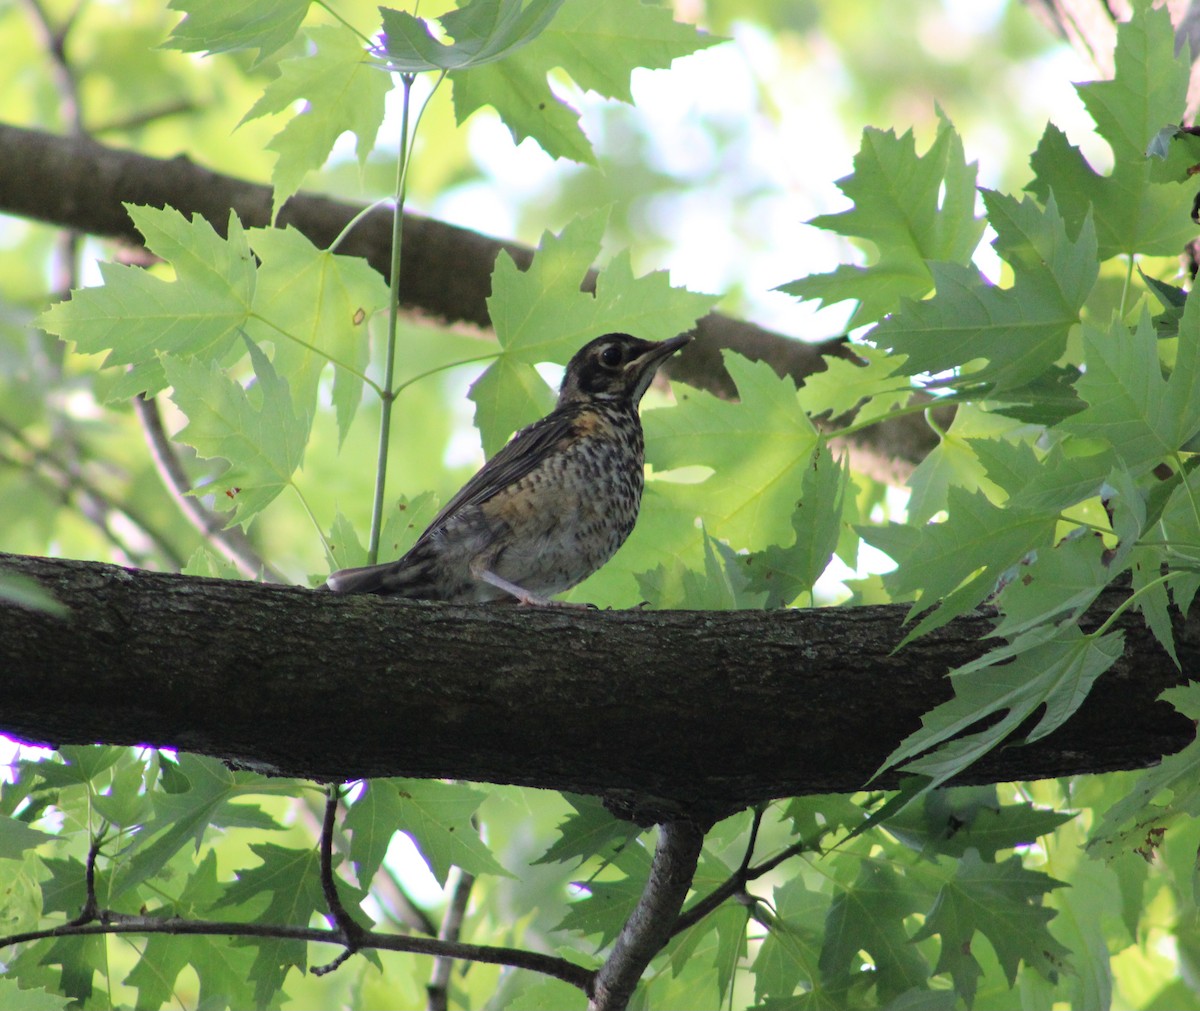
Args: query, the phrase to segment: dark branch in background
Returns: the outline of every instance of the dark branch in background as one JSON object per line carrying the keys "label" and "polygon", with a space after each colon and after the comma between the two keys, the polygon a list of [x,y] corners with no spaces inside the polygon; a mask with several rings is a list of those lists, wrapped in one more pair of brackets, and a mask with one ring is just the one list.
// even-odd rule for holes
{"label": "dark branch in background", "polygon": [[664,948],[671,937],[676,918],[692,882],[702,848],[705,829],[689,819],[669,820],[659,825],[657,842],[648,880],[637,905],[620,932],[611,953],[597,973],[589,991],[589,1011],[624,1011],[643,973],[655,955]]}
{"label": "dark branch in background", "polygon": [[163,483],[171,493],[180,511],[217,551],[249,578],[281,583],[289,582],[264,561],[240,527],[226,527],[224,518],[207,508],[193,495],[191,482],[179,457],[164,428],[157,400],[139,395],[132,400],[150,451]]}
{"label": "dark branch in background", "polygon": [[[458,867],[453,867],[450,872],[451,898],[444,915],[438,938],[444,941],[455,941],[459,939],[475,880],[474,876]],[[455,959],[440,956],[435,959],[430,981],[427,985],[427,1011],[449,1011],[449,987]]]}
{"label": "dark branch in background", "polygon": [[[224,235],[232,208],[247,227],[270,224],[271,188],[209,171],[183,157],[165,160],[111,148],[85,137],[65,138],[0,123],[0,211],[139,245],[141,241],[121,203],[170,205],[188,214],[200,214]],[[412,214],[405,214],[403,236],[406,253],[400,284],[400,296],[405,306],[444,320],[489,327],[486,305],[493,265],[501,250],[507,251],[522,268],[531,262],[532,249]],[[668,366],[673,377],[727,396],[733,388],[719,356],[721,348],[731,348],[797,380],[825,368],[822,355],[851,356],[852,350],[838,340],[815,346],[716,313],[699,321],[696,340]],[[885,422],[854,437],[855,467],[887,481],[902,477],[937,443],[935,436],[918,416]],[[281,210],[278,225],[295,227],[318,246],[327,247],[362,206],[302,193],[290,199]],[[386,277],[390,255],[390,209],[380,208],[365,216],[339,248],[339,252],[365,258]],[[585,289],[595,285],[595,273],[585,280]]]}
{"label": "dark branch in background", "polygon": [[[130,505],[114,501],[78,467],[64,462],[53,452],[37,445],[21,430],[0,418],[0,432],[13,440],[15,452],[0,454],[0,463],[8,463],[24,472],[30,479],[41,482],[49,493],[59,496],[64,503],[73,503],[83,516],[93,524],[118,552],[133,564],[147,564],[151,552],[158,554],[168,567],[179,569],[185,563],[167,537],[148,519]],[[116,516],[122,517],[144,543],[137,547],[114,528],[113,521]]]}
{"label": "dark branch in background", "polygon": [[[605,611],[458,606],[327,594],[296,588],[128,570],[100,563],[0,555],[0,568],[32,577],[71,612],[65,620],[15,607],[0,608],[0,668],[6,672],[0,732],[35,742],[165,745],[311,779],[335,781],[382,776],[468,779],[594,794],[647,824],[686,814],[702,820],[776,797],[859,790],[924,714],[951,696],[946,671],[981,656],[993,624],[982,614],[959,618],[896,653],[907,605],[758,612]],[[1144,767],[1193,740],[1195,727],[1157,695],[1184,679],[1137,614],[1120,617],[1127,652],[1095,685],[1080,710],[1061,729],[1031,745],[998,750],[972,766],[962,782],[1002,782]],[[1174,618],[1181,669],[1200,670],[1200,611],[1185,620]],[[1127,597],[1127,592],[1107,591],[1097,604],[1097,621]],[[893,773],[875,783],[882,790],[899,782]]]}

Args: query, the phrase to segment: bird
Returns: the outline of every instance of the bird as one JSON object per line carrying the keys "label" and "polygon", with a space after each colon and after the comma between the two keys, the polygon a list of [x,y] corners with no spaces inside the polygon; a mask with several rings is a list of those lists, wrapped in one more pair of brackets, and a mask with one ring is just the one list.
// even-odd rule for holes
{"label": "bird", "polygon": [[644,485],[644,442],[638,406],[660,364],[691,340],[690,335],[654,342],[623,333],[608,333],[585,344],[567,364],[555,407],[548,415],[519,431],[453,496],[404,556],[393,562],[340,570],[328,577],[327,588],[338,593],[364,593],[467,604],[508,600],[531,606],[588,606],[550,599],[592,575],[614,555],[635,527]]}

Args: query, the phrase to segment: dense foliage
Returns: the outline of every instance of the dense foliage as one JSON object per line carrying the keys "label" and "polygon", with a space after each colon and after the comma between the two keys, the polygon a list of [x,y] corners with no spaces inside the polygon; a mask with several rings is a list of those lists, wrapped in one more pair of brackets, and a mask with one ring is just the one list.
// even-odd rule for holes
{"label": "dense foliage", "polygon": [[[602,605],[700,609],[808,606],[833,557],[855,570],[864,540],[897,563],[887,574],[848,581],[849,602],[912,602],[910,641],[991,599],[999,606],[992,651],[952,675],[955,691],[889,759],[912,775],[904,792],[794,798],[726,819],[708,833],[692,890],[697,900],[748,869],[747,889],[679,932],[645,977],[637,1006],[800,1008],[1200,1007],[1200,993],[1174,968],[1195,958],[1196,747],[1147,772],[965,790],[943,785],[992,748],[1042,738],[1068,719],[1124,648],[1120,632],[1081,623],[1101,590],[1117,584],[1173,656],[1172,609],[1186,613],[1200,584],[1200,312],[1178,285],[1176,256],[1192,238],[1190,166],[1200,161],[1195,139],[1178,131],[1189,77],[1165,12],[1142,10],[1120,31],[1116,79],[1079,88],[1112,163],[1101,172],[1052,124],[1043,132],[1023,194],[978,189],[955,127],[943,116],[927,146],[909,132],[868,128],[843,191],[853,207],[813,223],[871,249],[869,261],[787,284],[799,299],[854,302],[859,361],[836,360],[798,389],[765,364],[726,354],[737,401],[678,385],[644,411],[650,479],[638,528],[614,562],[569,595]],[[0,408],[6,548],[95,554],[89,523],[99,513],[116,557],[206,575],[233,575],[159,491],[128,404],[138,394],[174,403],[175,435],[208,502],[253,535],[264,558],[300,581],[402,550],[470,466],[445,466],[454,428],[445,379],[469,370],[472,419],[487,454],[553,402],[538,366],[564,363],[589,336],[618,329],[660,339],[690,328],[716,298],[671,286],[664,272],[638,275],[626,251],[606,259],[594,296],[578,285],[602,253],[607,213],[591,210],[543,237],[529,270],[499,258],[488,305],[495,335],[466,335],[402,316],[372,268],[283,228],[214,227],[170,208],[129,207],[155,265],[103,262],[96,283],[37,313],[36,325],[67,343],[43,341],[16,307],[4,321]],[[639,0],[476,0],[444,15],[439,36],[405,12],[370,7],[283,0],[254,6],[181,0],[168,48],[229,56],[132,62],[142,81],[100,73],[167,37],[167,11],[108,31],[74,69],[85,109],[91,80],[107,82],[104,125],[154,150],[156,123],[132,125],[146,99],[205,103],[209,63],[232,67],[246,129],[214,143],[272,179],[277,209],[350,131],[365,178],[381,175],[376,140],[390,103],[407,128],[452,111],[458,123],[488,104],[512,133],[563,159],[596,160],[560,82],[629,102],[631,76],[720,41]],[[121,914],[298,926],[324,922],[316,847],[322,796],[312,785],[237,771],[195,756],[95,747],[20,761],[0,795],[0,929],[11,935],[71,920],[85,908],[89,866],[99,907]],[[587,798],[457,783],[386,780],[352,788],[334,842],[343,899],[365,923],[419,932],[469,898],[461,939],[542,950],[594,967],[642,893],[654,840]],[[422,1007],[428,956],[390,952],[362,954],[320,979],[303,971],[336,953],[295,938],[144,935],[51,937],[0,950],[0,1007]],[[906,512],[893,511],[884,488],[837,457],[813,419],[840,418],[842,435],[930,407],[930,393],[957,413],[912,477]],[[584,996],[564,981],[475,963],[448,982],[452,1006],[582,1007]],[[394,127],[399,153],[387,157],[398,205],[421,167],[422,143]],[[413,910],[403,894],[420,859],[445,892]],[[1190,685],[1167,693],[1177,710],[1200,718],[1200,694]],[[2,592],[36,606],[31,588],[12,582]],[[416,844],[406,861],[395,833]]]}

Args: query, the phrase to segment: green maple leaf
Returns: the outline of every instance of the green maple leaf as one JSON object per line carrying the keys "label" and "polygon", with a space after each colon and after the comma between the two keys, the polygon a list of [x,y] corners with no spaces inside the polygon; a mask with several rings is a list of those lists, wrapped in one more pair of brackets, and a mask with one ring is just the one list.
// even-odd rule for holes
{"label": "green maple leaf", "polygon": [[637,279],[632,274],[627,253],[620,254],[599,275],[595,295],[578,290],[598,254],[608,212],[602,211],[576,219],[557,236],[545,234],[529,268],[521,272],[508,254],[502,252],[494,269],[488,308],[502,352],[471,388],[471,399],[477,404],[476,421],[489,457],[518,428],[545,414],[554,403],[553,393],[532,367],[543,362],[565,363],[584,343],[606,332],[627,332],[648,340],[662,340],[691,329],[698,318],[710,311],[714,298],[670,287],[666,272],[655,272]]}
{"label": "green maple leaf", "polygon": [[795,540],[791,518],[796,502],[802,498],[806,474],[819,438],[803,408],[792,380],[779,377],[769,365],[725,351],[724,362],[737,387],[740,399],[736,403],[718,398],[707,392],[676,386],[676,406],[644,412],[647,458],[657,472],[699,464],[716,472],[698,484],[676,485],[673,490],[689,503],[692,514],[701,516],[708,532],[738,548],[758,550]]}
{"label": "green maple leaf", "polygon": [[1190,300],[1180,322],[1175,362],[1169,378],[1164,379],[1158,356],[1158,339],[1149,317],[1144,313],[1133,333],[1116,320],[1107,331],[1086,325],[1083,332],[1085,370],[1076,387],[1087,408],[1062,422],[1060,428],[1073,434],[1106,440],[1135,477],[1153,468],[1162,457],[1174,454],[1200,431],[1200,307],[1193,307]]}
{"label": "green maple leaf", "polygon": [[830,356],[823,357],[824,370],[807,376],[801,389],[801,400],[807,413],[814,418],[826,415],[836,418],[851,411],[855,411],[855,420],[860,423],[886,416],[896,409],[906,405],[914,390],[907,373],[898,374],[904,365],[904,358],[864,344],[853,344],[854,360]]}
{"label": "green maple leaf", "polygon": [[830,905],[825,924],[825,936],[819,959],[819,967],[823,982],[828,986],[849,985],[859,973],[861,965],[858,952],[867,951],[875,966],[872,973],[881,997],[886,1000],[914,987],[924,988],[929,975],[928,965],[911,940],[904,926],[905,918],[920,911],[914,887],[886,864],[865,861],[855,882],[838,894]]}
{"label": "green maple leaf", "polygon": [[911,373],[942,373],[983,357],[987,366],[969,373],[971,380],[993,383],[998,390],[1014,389],[1038,379],[1064,353],[1070,329],[1079,323],[1081,310],[1098,277],[1094,232],[1086,219],[1075,239],[1069,238],[1052,194],[1043,210],[1029,197],[1021,201],[993,191],[984,191],[984,198],[997,238],[993,244],[999,256],[1013,267],[1013,287],[1004,290],[989,283],[975,266],[952,263],[931,263],[937,294],[925,301],[904,300],[901,309],[870,332],[872,342],[909,357],[905,367]]}
{"label": "green maple leaf", "polygon": [[62,1011],[72,1002],[69,996],[53,994],[40,987],[36,988],[21,988],[15,979],[0,978],[0,1008],[16,1011]]}
{"label": "green maple leaf", "polygon": [[178,776],[181,786],[173,792],[155,792],[153,796],[154,818],[143,826],[124,855],[129,859],[118,868],[113,887],[114,894],[129,890],[158,873],[174,855],[190,842],[197,850],[209,826],[232,818],[249,819],[252,826],[259,829],[280,827],[257,808],[244,805],[230,805],[234,799],[250,793],[288,793],[291,789],[286,780],[268,782],[256,774],[232,772],[219,761],[185,754],[179,756]]}
{"label": "green maple leaf", "polygon": [[56,304],[41,316],[38,325],[74,343],[82,353],[109,352],[104,366],[133,366],[110,387],[110,399],[126,399],[141,392],[154,395],[168,385],[158,353],[169,353],[182,359],[218,360],[232,348],[248,318],[255,289],[255,263],[239,220],[231,211],[227,239],[222,239],[199,214],[190,222],[179,211],[126,204],[126,208],[150,251],[170,262],[177,279],[167,282],[142,268],[100,263],[104,286],[76,291],[70,300]]}
{"label": "green maple leaf", "polygon": [[774,913],[766,922],[769,930],[751,967],[755,977],[755,998],[759,1001],[769,997],[790,998],[800,984],[810,989],[819,977],[818,967],[822,942],[822,919],[829,905],[828,896],[809,890],[801,878],[796,878],[774,889]]}
{"label": "green maple leaf", "polygon": [[988,938],[1011,988],[1015,983],[1017,970],[1022,961],[1052,980],[1063,967],[1068,950],[1049,933],[1046,925],[1057,913],[1041,904],[1042,897],[1064,884],[1038,871],[1027,870],[1017,855],[998,863],[984,862],[975,850],[968,850],[956,865],[954,877],[942,887],[914,941],[938,935],[942,941],[940,958],[934,973],[949,972],[957,990],[969,1007],[973,1001],[982,968],[971,952],[971,940],[977,932]]}
{"label": "green maple leaf", "polygon": [[295,36],[308,10],[311,0],[257,0],[252,4],[231,0],[171,0],[168,8],[185,12],[185,17],[174,29],[166,44],[186,52],[219,53],[259,48],[256,65],[289,43]]}
{"label": "green maple leaf", "polygon": [[681,557],[677,556],[649,571],[637,574],[636,579],[642,596],[659,608],[701,610],[757,609],[767,604],[767,594],[762,590],[751,587],[747,574],[747,556],[735,552],[725,544],[714,539],[702,528],[703,556],[703,570],[694,569]]}
{"label": "green maple leaf", "polygon": [[[253,990],[248,981],[254,954],[245,948],[235,947],[229,939],[215,937],[192,939],[153,933],[143,941],[140,958],[123,982],[139,990],[138,1007],[158,1007],[170,1003],[174,995],[174,984],[180,972],[189,965],[195,970],[200,982],[199,1007],[208,1006],[215,994],[222,994],[225,1002],[231,1006],[250,1006],[254,1000]],[[205,916],[224,894],[224,886],[218,880],[217,859],[214,851],[208,850],[187,881],[179,897],[156,910],[155,915],[196,919]]]}
{"label": "green maple leaf", "polygon": [[855,203],[849,211],[815,217],[809,224],[842,235],[867,240],[878,250],[878,261],[865,268],[845,265],[830,273],[814,275],[781,286],[781,290],[801,298],[822,300],[826,305],[853,298],[859,303],[848,325],[849,330],[877,320],[893,310],[902,298],[920,299],[935,285],[930,260],[967,265],[982,236],[985,222],[974,216],[976,165],[966,163],[961,140],[947,119],[941,116],[936,141],[924,155],[917,156],[912,130],[897,138],[893,132],[867,128],[854,161],[854,173],[838,181],[839,189]]}
{"label": "green maple leaf", "polygon": [[1094,218],[1101,260],[1120,254],[1173,255],[1195,235],[1187,212],[1192,195],[1186,183],[1155,184],[1155,164],[1145,156],[1148,148],[1164,126],[1178,122],[1184,111],[1190,67],[1174,53],[1174,31],[1167,11],[1138,7],[1129,22],[1118,25],[1114,80],[1081,85],[1079,93],[1098,130],[1113,150],[1114,166],[1107,178],[1094,172],[1076,147],[1069,145],[1063,132],[1050,126],[1030,161],[1036,176],[1028,188],[1045,202],[1052,191],[1074,232],[1089,215]]}
{"label": "green maple leaf", "polygon": [[[262,862],[258,867],[236,871],[237,881],[228,887],[216,908],[253,903],[259,922],[288,926],[308,923],[315,913],[323,913],[326,909],[319,877],[319,856],[315,848],[300,850],[269,844],[252,843],[249,848]],[[280,938],[238,938],[234,944],[255,947],[255,957],[247,977],[254,983],[255,1002],[264,1007],[281,989],[288,971],[294,967],[303,972],[307,965],[305,941]]]}
{"label": "green maple leaf", "polygon": [[447,783],[434,780],[387,779],[372,781],[370,792],[377,794],[368,807],[356,820],[355,827],[364,833],[361,841],[356,838],[351,855],[369,870],[378,856],[383,839],[377,826],[389,824],[409,835],[439,882],[444,885],[451,866],[457,866],[474,875],[485,874],[512,876],[496,860],[482,840],[471,819],[486,796],[483,792],[461,783]]}
{"label": "green maple leaf", "polygon": [[919,592],[919,598],[909,611],[908,621],[938,601],[938,608],[906,635],[904,644],[974,608],[993,592],[1001,575],[1032,551],[1050,545],[1057,518],[1040,511],[996,506],[981,492],[972,493],[954,485],[947,489],[948,520],[916,528],[891,522],[887,527],[860,526],[860,536],[892,557],[898,568],[883,578],[894,599],[906,599]]}
{"label": "green maple leaf", "polygon": [[414,73],[430,70],[459,70],[481,66],[507,57],[534,40],[555,16],[563,0],[532,0],[523,6],[522,0],[470,0],[459,8],[448,12],[437,19],[443,31],[456,41],[444,43],[435,38],[427,21],[404,12],[382,7],[383,38],[375,53],[391,71]]}
{"label": "green maple leaf", "polygon": [[587,890],[587,896],[569,904],[564,917],[553,927],[557,931],[571,931],[586,935],[600,935],[597,944],[601,948],[614,941],[637,904],[645,887],[646,875],[629,875],[616,880],[597,881],[591,880],[579,884]]}
{"label": "green maple leaf", "polygon": [[[1092,856],[1111,859],[1134,849],[1148,858],[1161,840],[1162,832],[1180,818],[1200,816],[1200,740],[1194,740],[1177,753],[1164,757],[1160,764],[1143,774],[1123,798],[1111,807],[1091,833],[1087,847]],[[1200,720],[1200,684],[1193,683],[1168,689],[1158,696],[1190,720]]]}
{"label": "green maple leaf", "polygon": [[[54,939],[43,945],[29,948],[5,967],[7,971],[19,976],[26,960],[35,961],[39,967],[57,966],[61,968],[60,978],[53,988],[69,999],[74,1007],[87,1007],[94,990],[94,977],[97,972],[104,973],[108,964],[107,951],[103,937],[94,935],[73,937],[67,936]],[[25,1005],[17,1005],[24,1011]]]}
{"label": "green maple leaf", "polygon": [[365,164],[384,116],[386,96],[391,86],[388,78],[373,67],[355,34],[342,27],[314,27],[308,31],[316,51],[280,62],[278,76],[266,85],[262,95],[242,119],[242,123],[268,114],[286,111],[303,102],[304,106],[266,146],[278,155],[272,174],[274,217],[287,199],[299,189],[307,172],[321,168],[339,136],[348,130],[356,135],[356,151],[360,166]]}
{"label": "green maple leaf", "polygon": [[950,487],[989,489],[991,479],[976,449],[977,442],[984,441],[961,436],[959,431],[972,412],[968,406],[959,409],[949,429],[939,434],[938,444],[917,466],[908,481],[911,493],[907,509],[908,524],[922,525],[947,507]]}
{"label": "green maple leaf", "polygon": [[292,482],[292,476],[302,463],[312,416],[295,412],[287,382],[278,375],[267,357],[252,341],[246,341],[258,382],[248,392],[217,365],[164,357],[167,376],[174,389],[172,398],[188,418],[189,423],[175,438],[194,447],[202,458],[227,460],[229,467],[220,477],[219,485],[234,501],[236,522],[246,523]]}
{"label": "green maple leaf", "polygon": [[994,633],[998,636],[1011,637],[1034,627],[1054,620],[1070,611],[1077,617],[1082,614],[1120,570],[1106,558],[1106,547],[1101,537],[1086,535],[1066,539],[1051,547],[1039,550],[1035,560],[1021,567],[1019,575],[1005,586],[997,599],[1004,614]]}
{"label": "green maple leaf", "polygon": [[599,799],[580,795],[564,794],[564,798],[575,809],[558,825],[559,838],[533,864],[581,862],[594,856],[607,860],[609,854],[628,846],[642,831],[635,823],[615,818]]}
{"label": "green maple leaf", "polygon": [[531,43],[502,61],[451,75],[456,119],[460,124],[481,106],[490,105],[496,110],[517,143],[530,136],[551,156],[593,163],[591,145],[578,126],[578,114],[552,93],[546,76],[556,68],[563,70],[583,89],[631,103],[630,76],[635,68],[668,68],[673,60],[723,40],[674,21],[670,10],[634,0],[616,0],[600,5],[581,0],[567,0]]}
{"label": "green maple leaf", "polygon": [[[1106,448],[1099,452],[1067,456],[1061,444],[1055,444],[1045,457],[1038,460],[1029,475],[1029,480],[1023,484],[1003,485],[1011,496],[1007,503],[1009,507],[1056,513],[1098,494],[1103,483],[1118,462],[1114,454]],[[1079,447],[1071,446],[1073,452]]]}
{"label": "green maple leaf", "polygon": [[976,851],[983,859],[994,862],[999,851],[1032,844],[1073,818],[1074,814],[1042,809],[1031,803],[1001,804],[994,786],[964,787],[933,790],[886,820],[887,831],[908,846],[925,855],[934,853],[960,858],[969,850]]}
{"label": "green maple leaf", "polygon": [[764,551],[744,557],[743,562],[751,591],[764,591],[768,594],[767,607],[785,606],[804,593],[809,593],[830,562],[841,534],[843,508],[850,477],[848,463],[838,464],[825,446],[818,446],[803,473],[801,494],[791,518],[796,537],[790,546],[772,545]]}
{"label": "green maple leaf", "polygon": [[[908,736],[892,753],[880,769],[902,766],[904,770],[929,778],[929,788],[944,783],[1009,738],[1016,729],[1041,710],[1039,719],[1021,740],[1030,744],[1055,730],[1080,707],[1095,680],[1123,655],[1124,641],[1122,633],[1109,633],[1098,639],[1083,634],[1074,624],[1061,627],[1041,625],[950,673],[956,696],[923,716],[921,729]],[[966,731],[995,714],[1001,715],[984,729],[970,734]]]}
{"label": "green maple leaf", "polygon": [[382,278],[364,260],[319,250],[295,228],[254,230],[250,234],[251,245],[261,261],[253,304],[254,317],[247,326],[247,332],[254,341],[272,341],[275,347],[273,365],[278,373],[286,377],[297,413],[311,415],[316,411],[319,379],[329,364],[334,366],[332,397],[336,411],[340,438],[344,439],[359,405],[370,355],[367,325],[371,318],[388,305],[388,289]]}
{"label": "green maple leaf", "polygon": [[7,817],[0,817],[0,859],[18,860],[23,858],[25,852],[42,844],[54,840],[55,836],[31,828],[18,819]]}

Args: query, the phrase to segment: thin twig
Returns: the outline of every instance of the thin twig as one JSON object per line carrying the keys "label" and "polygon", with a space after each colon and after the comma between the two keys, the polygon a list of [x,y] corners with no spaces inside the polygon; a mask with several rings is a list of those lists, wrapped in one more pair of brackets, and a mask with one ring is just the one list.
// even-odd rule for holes
{"label": "thin twig", "polygon": [[[445,941],[457,941],[460,935],[475,878],[469,873],[455,867],[452,871],[456,876],[451,893],[451,898],[438,933],[438,939]],[[449,1011],[449,983],[455,960],[449,957],[438,957],[434,962],[430,982],[427,986],[427,1011]]]}
{"label": "thin twig", "polygon": [[696,902],[678,917],[671,931],[672,937],[690,928],[729,899],[745,894],[745,887],[748,882],[759,878],[790,858],[814,848],[808,840],[799,840],[775,856],[752,868],[741,869],[703,898]]}
{"label": "thin twig", "polygon": [[164,428],[156,399],[139,395],[132,399],[158,472],[182,513],[207,540],[246,577],[281,584],[288,582],[262,559],[245,534],[238,527],[226,528],[224,518],[208,509],[193,496],[191,482]]}
{"label": "thin twig", "polygon": [[384,862],[371,886],[376,898],[385,904],[386,910],[395,921],[409,929],[431,937],[437,936],[439,931],[427,912],[414,901],[393,869]]}
{"label": "thin twig", "polygon": [[[438,936],[439,929],[427,913],[412,899],[392,868],[386,862],[380,866],[371,882],[360,881],[359,886],[365,889],[369,888],[389,923],[399,928],[432,937]],[[322,829],[324,805],[316,805],[315,798],[307,799],[298,809],[306,827],[318,837]],[[344,855],[348,849],[345,832],[335,832],[332,839],[334,850]],[[344,803],[339,810],[344,812]]]}
{"label": "thin twig", "polygon": [[589,1011],[624,1011],[643,973],[653,958],[669,941],[681,907],[693,880],[704,838],[704,830],[696,823],[685,818],[660,823],[658,840],[648,880],[636,907],[625,923],[608,958],[594,976],[589,992]]}
{"label": "thin twig", "polygon": [[[98,911],[95,922],[76,926],[65,924],[58,927],[15,934],[0,938],[0,948],[55,937],[130,934],[162,934],[178,936],[232,936],[306,941],[339,945],[343,943],[340,931],[317,928],[224,921],[203,921],[125,914],[106,909]],[[453,958],[526,969],[556,978],[582,989],[586,988],[593,975],[592,971],[561,958],[518,949],[448,942],[432,938],[380,934],[364,930],[360,949],[387,950]]]}
{"label": "thin twig", "polygon": [[[57,496],[64,505],[73,503],[84,517],[94,524],[127,563],[142,568],[146,567],[149,551],[158,551],[168,565],[181,566],[183,562],[166,539],[133,511],[122,504],[115,502],[77,470],[73,470],[48,452],[36,446],[21,432],[0,419],[0,430],[12,437],[25,453],[18,455],[0,452],[0,463],[7,463],[26,474],[28,478],[41,484],[51,496]],[[121,515],[145,537],[150,544],[139,550],[115,530],[111,522],[114,515]]]}
{"label": "thin twig", "polygon": [[56,27],[41,0],[24,0],[24,5],[28,11],[43,46],[51,59],[55,87],[59,94],[63,122],[70,134],[78,136],[84,134],[81,116],[78,83],[74,70],[66,56],[66,41],[78,13],[78,6],[60,26]]}
{"label": "thin twig", "polygon": [[327,908],[343,939],[345,950],[327,965],[311,967],[312,975],[322,976],[334,971],[360,949],[364,928],[353,919],[343,904],[337,890],[332,865],[333,837],[340,794],[340,785],[331,782],[326,788],[326,802],[320,840],[320,877]]}
{"label": "thin twig", "polygon": [[102,845],[105,833],[101,831],[91,841],[86,861],[85,881],[86,889],[86,896],[84,904],[76,918],[69,922],[69,926],[81,926],[93,922],[99,918],[101,911],[96,897],[95,886],[95,864]]}

